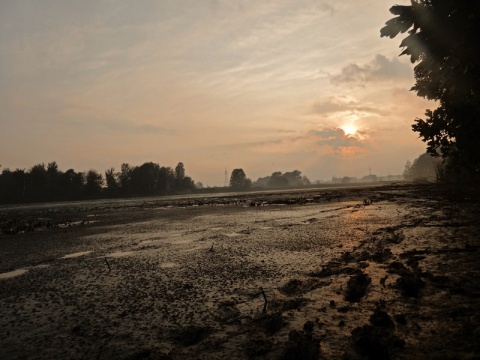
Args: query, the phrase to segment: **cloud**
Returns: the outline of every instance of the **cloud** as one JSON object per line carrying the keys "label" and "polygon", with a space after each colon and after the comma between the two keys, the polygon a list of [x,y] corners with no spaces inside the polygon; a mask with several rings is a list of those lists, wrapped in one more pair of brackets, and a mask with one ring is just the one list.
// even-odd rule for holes
{"label": "cloud", "polygon": [[322,156],[326,155],[353,156],[367,152],[366,145],[362,140],[365,136],[346,135],[342,129],[332,129],[314,130],[305,131],[295,135],[289,134],[282,138],[268,141],[253,142],[246,144],[242,144],[241,147],[248,148],[253,154],[289,155],[300,154],[316,154]]}
{"label": "cloud", "polygon": [[372,114],[382,115],[386,115],[385,111],[381,110],[380,108],[361,104],[354,98],[340,95],[338,96],[331,96],[320,100],[315,102],[312,108],[313,113],[323,115],[327,115],[340,112],[362,112]]}
{"label": "cloud", "polygon": [[371,62],[363,66],[353,63],[346,66],[341,70],[340,74],[334,75],[329,78],[332,84],[337,85],[347,83],[362,83],[374,81],[382,81],[402,78],[406,78],[410,79],[412,75],[412,71],[409,64],[401,62],[396,58],[394,56],[391,60],[381,54],[377,54]]}

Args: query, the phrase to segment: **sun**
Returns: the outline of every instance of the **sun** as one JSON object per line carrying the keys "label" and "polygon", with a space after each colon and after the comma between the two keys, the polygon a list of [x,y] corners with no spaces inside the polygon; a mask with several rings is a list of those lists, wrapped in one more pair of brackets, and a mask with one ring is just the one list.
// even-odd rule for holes
{"label": "sun", "polygon": [[352,124],[346,124],[340,127],[340,130],[341,128],[346,136],[351,136],[356,134],[357,130],[358,130],[356,126]]}

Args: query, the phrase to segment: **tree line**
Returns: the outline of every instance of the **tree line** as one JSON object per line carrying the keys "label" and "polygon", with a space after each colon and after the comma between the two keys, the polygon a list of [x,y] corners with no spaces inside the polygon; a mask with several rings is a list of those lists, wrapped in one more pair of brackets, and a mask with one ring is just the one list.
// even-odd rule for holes
{"label": "tree line", "polygon": [[229,184],[231,189],[238,190],[246,190],[253,187],[268,188],[297,187],[307,186],[312,184],[306,176],[302,176],[300,171],[296,170],[289,172],[283,173],[279,171],[273,173],[269,176],[259,178],[254,182],[247,178],[243,169],[239,168],[232,171]]}
{"label": "tree line", "polygon": [[42,163],[32,166],[29,170],[19,169],[12,171],[7,168],[0,173],[0,203],[16,203],[62,201],[122,197],[167,195],[179,193],[191,192],[194,188],[194,181],[185,172],[184,164],[180,161],[174,169],[151,162],[147,162],[139,166],[132,166],[126,163],[122,164],[119,172],[112,168],[105,171],[105,176],[93,169],[86,172],[78,172],[73,169],[69,169],[64,172],[59,169],[56,162],[51,162],[46,165]]}

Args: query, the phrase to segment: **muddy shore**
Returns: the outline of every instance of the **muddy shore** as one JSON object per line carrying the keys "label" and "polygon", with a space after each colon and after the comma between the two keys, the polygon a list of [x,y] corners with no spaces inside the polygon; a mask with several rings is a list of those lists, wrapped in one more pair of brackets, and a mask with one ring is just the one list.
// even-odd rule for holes
{"label": "muddy shore", "polygon": [[480,359],[480,191],[425,184],[412,185],[398,184],[371,188],[329,189],[267,194],[241,194],[229,197],[190,198],[78,204],[0,209],[0,359],[393,359]]}

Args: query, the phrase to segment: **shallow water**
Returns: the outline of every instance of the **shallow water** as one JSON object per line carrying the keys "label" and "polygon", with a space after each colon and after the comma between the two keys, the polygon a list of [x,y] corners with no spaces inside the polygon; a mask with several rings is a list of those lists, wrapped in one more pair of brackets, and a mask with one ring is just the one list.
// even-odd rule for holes
{"label": "shallow water", "polygon": [[13,271],[4,273],[0,273],[0,279],[7,279],[19,276],[24,274],[29,270],[23,269],[19,269]]}
{"label": "shallow water", "polygon": [[81,251],[83,252],[78,252],[65,255],[62,257],[60,258],[64,259],[73,258],[84,256],[89,254],[93,252],[91,251]]}

